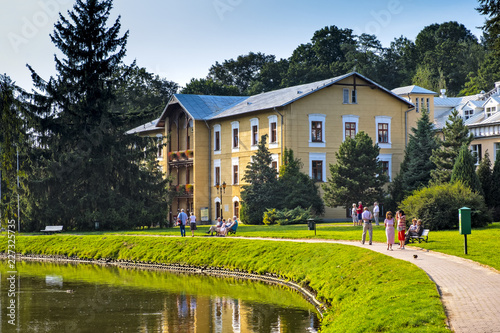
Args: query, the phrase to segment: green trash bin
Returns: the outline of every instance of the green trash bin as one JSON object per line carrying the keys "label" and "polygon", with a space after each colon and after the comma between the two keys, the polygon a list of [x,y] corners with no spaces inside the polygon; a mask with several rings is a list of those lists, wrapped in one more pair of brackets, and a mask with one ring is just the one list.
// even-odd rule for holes
{"label": "green trash bin", "polygon": [[316,223],[314,219],[308,219],[308,230],[314,230],[316,229],[315,225]]}

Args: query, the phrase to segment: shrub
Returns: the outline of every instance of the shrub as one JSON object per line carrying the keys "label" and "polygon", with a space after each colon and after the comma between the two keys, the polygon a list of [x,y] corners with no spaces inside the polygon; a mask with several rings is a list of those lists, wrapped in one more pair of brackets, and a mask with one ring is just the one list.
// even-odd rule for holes
{"label": "shrub", "polygon": [[471,219],[472,227],[482,227],[487,225],[491,220],[491,215],[485,204],[484,199],[481,195],[474,192],[469,188],[460,182],[453,184],[445,184],[432,186],[415,191],[412,195],[403,200],[400,208],[404,210],[407,216],[407,220],[410,218],[417,218],[422,219],[425,229],[438,230],[451,229],[458,228],[458,209],[465,206],[471,209]]}
{"label": "shrub", "polygon": [[312,216],[311,212],[311,208],[305,209],[297,207],[293,209],[289,209],[277,210],[275,208],[267,210],[264,214],[264,224],[268,225],[277,224],[282,225],[307,223],[307,220]]}

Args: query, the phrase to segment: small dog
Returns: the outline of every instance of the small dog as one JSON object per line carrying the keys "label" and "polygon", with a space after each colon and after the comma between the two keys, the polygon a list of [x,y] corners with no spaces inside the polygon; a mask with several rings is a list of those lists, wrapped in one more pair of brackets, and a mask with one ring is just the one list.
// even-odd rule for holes
{"label": "small dog", "polygon": [[414,254],[413,257],[415,259],[419,258],[418,257],[418,255]]}

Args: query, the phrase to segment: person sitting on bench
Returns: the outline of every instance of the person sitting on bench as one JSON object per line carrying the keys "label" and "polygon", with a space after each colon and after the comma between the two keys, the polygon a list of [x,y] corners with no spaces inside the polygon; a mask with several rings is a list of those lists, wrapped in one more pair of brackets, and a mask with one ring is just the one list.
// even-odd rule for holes
{"label": "person sitting on bench", "polygon": [[220,232],[220,229],[222,225],[221,217],[217,218],[217,222],[216,224],[211,226],[209,230],[208,229],[207,234],[209,234],[213,235],[213,233],[217,233],[216,234]]}
{"label": "person sitting on bench", "polygon": [[421,220],[413,219],[412,222],[413,223],[410,227],[406,235],[405,240],[405,244],[408,244],[411,236],[416,236],[418,237],[422,235],[423,231],[422,221]]}

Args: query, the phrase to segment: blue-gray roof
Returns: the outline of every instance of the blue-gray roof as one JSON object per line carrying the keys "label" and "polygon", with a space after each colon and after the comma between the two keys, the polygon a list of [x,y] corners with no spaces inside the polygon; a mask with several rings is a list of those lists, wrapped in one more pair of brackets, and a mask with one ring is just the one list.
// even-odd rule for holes
{"label": "blue-gray roof", "polygon": [[437,93],[415,85],[410,85],[412,86],[408,86],[396,88],[392,90],[393,93],[397,95],[417,94],[427,94],[436,95]]}
{"label": "blue-gray roof", "polygon": [[176,94],[173,96],[185,110],[196,120],[207,120],[213,117],[227,109],[249,98],[248,96],[220,96],[198,95]]}

